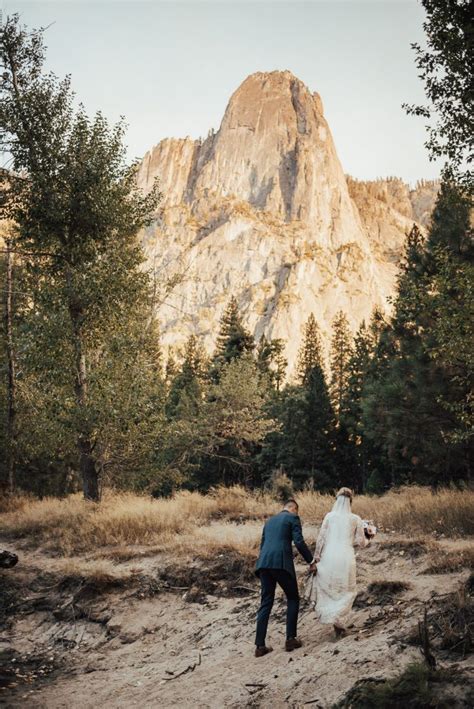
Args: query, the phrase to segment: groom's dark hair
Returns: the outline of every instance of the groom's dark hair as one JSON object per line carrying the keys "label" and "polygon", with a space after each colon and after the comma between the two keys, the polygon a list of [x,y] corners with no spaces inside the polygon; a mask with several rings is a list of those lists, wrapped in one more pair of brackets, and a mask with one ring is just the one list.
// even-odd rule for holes
{"label": "groom's dark hair", "polygon": [[290,498],[286,500],[284,506],[285,508],[291,505],[296,505],[294,506],[298,507],[298,503],[297,502],[294,498]]}

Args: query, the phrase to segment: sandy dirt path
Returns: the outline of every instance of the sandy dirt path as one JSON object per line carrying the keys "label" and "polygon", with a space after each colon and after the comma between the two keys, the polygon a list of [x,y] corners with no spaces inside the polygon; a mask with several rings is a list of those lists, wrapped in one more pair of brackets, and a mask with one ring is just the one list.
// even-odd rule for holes
{"label": "sandy dirt path", "polygon": [[[13,651],[19,667],[27,667],[26,658],[44,657],[45,672],[21,670],[17,686],[2,690],[0,701],[6,707],[64,708],[181,707],[223,708],[258,707],[276,709],[280,707],[331,707],[360,678],[393,675],[413,660],[422,657],[418,649],[403,640],[422,616],[423,604],[438,595],[450,592],[467,577],[467,571],[433,576],[419,573],[427,563],[423,555],[414,559],[398,552],[382,550],[379,544],[387,538],[380,534],[376,544],[358,553],[358,587],[363,591],[374,580],[406,581],[410,587],[392,599],[367,604],[354,612],[354,627],[348,637],[335,641],[331,627],[318,625],[310,609],[303,607],[300,617],[299,634],[304,643],[303,648],[292,653],[284,652],[284,602],[279,594],[271,619],[268,640],[275,650],[269,656],[257,659],[253,655],[253,640],[258,594],[235,598],[206,597],[203,602],[189,602],[184,591],[162,592],[150,598],[141,598],[127,590],[112,590],[89,602],[87,617],[71,617],[64,592],[53,599],[53,606],[45,600],[45,608],[35,602],[27,611],[18,613],[0,635],[0,649]],[[31,583],[38,569],[50,564],[51,572],[61,563],[31,552],[24,552],[19,565],[10,574]],[[127,563],[138,573],[155,571],[163,561],[153,557]],[[30,598],[36,595],[41,599],[48,593],[43,587],[34,591]],[[466,658],[461,666],[472,672],[473,662]],[[302,577],[305,569],[298,565]],[[58,593],[54,583],[52,593]]]}

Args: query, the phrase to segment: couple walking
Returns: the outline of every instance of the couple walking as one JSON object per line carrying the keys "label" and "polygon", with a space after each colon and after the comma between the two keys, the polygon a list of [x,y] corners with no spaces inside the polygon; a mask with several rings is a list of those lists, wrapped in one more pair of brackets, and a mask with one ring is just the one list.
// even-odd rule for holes
{"label": "couple walking", "polygon": [[304,541],[296,500],[289,499],[281,512],[268,520],[264,526],[259,557],[255,568],[261,582],[261,603],[257,616],[256,646],[255,655],[260,658],[273,650],[265,644],[268,623],[277,584],[281,586],[287,598],[286,650],[291,651],[300,647],[302,643],[297,637],[297,624],[299,608],[299,594],[293,559],[292,541],[309,566],[310,577],[306,595],[311,602],[321,623],[333,624],[336,636],[344,635],[347,622],[356,594],[356,574],[354,545],[363,547],[367,545],[372,532],[367,535],[362,519],[351,512],[352,491],[348,488],[341,488],[336,496],[336,501],[331,511],[325,516],[318,536],[314,557]]}

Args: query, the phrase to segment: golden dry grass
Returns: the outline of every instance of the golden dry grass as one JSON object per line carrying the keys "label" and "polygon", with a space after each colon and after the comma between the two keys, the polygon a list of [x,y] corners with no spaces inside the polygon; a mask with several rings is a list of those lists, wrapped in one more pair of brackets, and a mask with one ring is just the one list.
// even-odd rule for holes
{"label": "golden dry grass", "polygon": [[85,580],[89,583],[93,583],[100,587],[120,586],[125,585],[133,578],[133,571],[121,568],[112,562],[107,560],[100,560],[90,561],[79,559],[63,559],[55,565],[55,573],[61,578],[62,582],[76,580],[80,581]]}
{"label": "golden dry grass", "polygon": [[388,551],[392,554],[394,553],[414,559],[431,552],[434,553],[439,551],[439,543],[432,539],[426,536],[420,537],[421,536],[402,537],[397,536],[388,539],[388,541],[383,541],[379,543],[379,549]]}
{"label": "golden dry grass", "polygon": [[181,492],[173,500],[154,500],[148,497],[129,494],[108,494],[101,504],[85,502],[80,495],[73,495],[65,499],[46,498],[42,500],[30,501],[18,510],[4,514],[0,522],[0,533],[10,538],[19,538],[34,546],[41,546],[67,555],[77,552],[83,552],[107,545],[132,544],[151,544],[206,522],[215,510],[216,505],[212,498],[193,493]]}
{"label": "golden dry grass", "polygon": [[[395,530],[400,533],[423,534],[441,533],[452,536],[474,535],[474,491],[470,490],[465,491],[445,489],[434,492],[428,487],[408,486],[393,490],[381,496],[360,495],[355,497],[352,510],[364,519],[372,519],[380,529],[387,531]],[[326,512],[331,509],[333,500],[332,496],[309,492],[298,495],[301,515],[309,522],[318,523]]]}
{"label": "golden dry grass", "polygon": [[277,502],[268,492],[261,491],[251,492],[240,486],[234,486],[232,487],[219,487],[211,490],[210,494],[205,498],[210,498],[215,506],[214,517],[223,517],[230,520],[249,519],[261,519],[265,516],[276,513],[281,507],[281,503]]}
{"label": "golden dry grass", "polygon": [[245,555],[249,553],[255,556],[259,547],[261,536],[261,523],[250,523],[239,526],[223,522],[218,524],[196,528],[191,531],[172,540],[168,549],[176,555],[186,556],[190,555],[202,558],[215,554],[221,553],[223,549],[232,549],[238,553]]}
{"label": "golden dry grass", "polygon": [[[22,539],[26,544],[67,555],[88,552],[108,546],[124,549],[127,545],[154,546],[156,552],[169,550],[201,553],[229,545],[242,551],[257,547],[260,535],[261,521],[282,507],[267,493],[252,493],[239,487],[215,489],[208,495],[181,491],[171,499],[158,499],[127,493],[108,493],[100,504],[84,502],[78,494],[62,499],[47,498],[42,500],[21,497],[16,504],[12,501],[0,519],[0,534],[9,539]],[[381,497],[359,496],[354,499],[354,511],[364,518],[372,519],[382,529],[409,535],[441,533],[450,536],[466,536],[474,533],[474,492],[446,489],[434,493],[427,488],[411,487],[389,492]],[[332,506],[334,497],[309,491],[298,494],[300,513],[304,522],[317,525]],[[228,522],[245,521],[245,525]]]}
{"label": "golden dry grass", "polygon": [[8,512],[18,511],[25,508],[29,503],[35,499],[31,496],[25,494],[20,495],[8,495],[0,496],[0,514]]}
{"label": "golden dry grass", "polygon": [[[95,559],[108,559],[119,563],[159,556],[170,551],[174,557],[186,558],[193,557],[204,559],[208,556],[216,553],[220,553],[222,549],[232,549],[239,553],[256,553],[260,542],[262,526],[261,522],[248,522],[242,525],[230,523],[226,521],[218,521],[204,526],[191,526],[189,530],[178,534],[169,533],[161,536],[159,544],[146,546],[126,544],[102,547],[91,556]],[[307,535],[308,543],[311,537]]]}
{"label": "golden dry grass", "polygon": [[474,569],[474,546],[470,544],[454,550],[443,551],[442,553],[437,553],[432,555],[429,565],[423,573],[430,574],[434,574],[455,573],[461,571],[465,568],[470,569]]}
{"label": "golden dry grass", "polygon": [[374,519],[375,523],[386,529],[393,529],[398,532],[419,533],[442,533],[449,536],[461,536],[474,534],[474,490],[464,490],[442,489],[433,493],[430,488],[410,486],[391,491],[381,497],[367,496],[356,497],[354,501],[354,511],[365,518]]}

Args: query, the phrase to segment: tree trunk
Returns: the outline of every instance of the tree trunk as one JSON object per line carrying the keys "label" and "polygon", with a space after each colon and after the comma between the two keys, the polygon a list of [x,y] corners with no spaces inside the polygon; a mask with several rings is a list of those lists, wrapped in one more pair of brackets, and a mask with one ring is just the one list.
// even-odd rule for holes
{"label": "tree trunk", "polygon": [[88,384],[85,352],[84,348],[82,324],[83,320],[83,312],[79,297],[76,294],[72,286],[72,274],[68,269],[67,276],[69,291],[69,312],[72,326],[75,361],[75,388],[76,402],[79,413],[80,424],[76,444],[79,454],[79,467],[82,480],[84,499],[94,501],[100,501],[100,492],[99,477],[93,452],[95,445],[88,426],[86,409],[88,394]]}
{"label": "tree trunk", "polygon": [[78,439],[78,446],[80,458],[80,471],[82,479],[84,499],[92,501],[100,501],[101,494],[100,493],[99,476],[96,467],[95,459],[93,453],[94,446],[90,438],[84,437],[80,435]]}
{"label": "tree trunk", "polygon": [[79,464],[83,487],[83,492],[85,500],[100,501],[100,491],[98,475],[95,462],[95,458],[93,454],[94,444],[88,429],[88,424],[83,422],[86,420],[85,410],[87,403],[88,383],[86,365],[86,359],[83,349],[83,338],[80,325],[76,328],[73,321],[75,355],[76,381],[75,385],[76,399],[79,411],[79,415],[81,422],[77,440],[77,446],[79,453]]}
{"label": "tree trunk", "polygon": [[9,492],[13,494],[15,482],[15,428],[16,398],[15,365],[13,342],[13,323],[12,300],[13,268],[13,256],[11,250],[11,240],[6,238],[6,251],[7,257],[6,270],[5,319],[5,326],[8,374],[7,395],[7,483]]}

